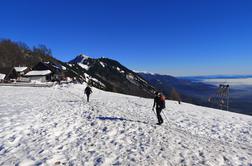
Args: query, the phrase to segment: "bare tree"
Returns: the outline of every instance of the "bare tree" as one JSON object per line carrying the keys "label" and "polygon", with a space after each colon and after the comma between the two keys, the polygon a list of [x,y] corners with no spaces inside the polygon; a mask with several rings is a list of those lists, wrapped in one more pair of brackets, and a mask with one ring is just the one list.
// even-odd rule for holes
{"label": "bare tree", "polygon": [[33,52],[36,54],[44,56],[51,56],[52,58],[52,53],[51,49],[48,48],[44,45],[41,44],[36,47],[33,47]]}
{"label": "bare tree", "polygon": [[181,104],[181,99],[179,93],[175,90],[177,89],[173,88],[172,89],[170,96],[170,99],[173,100],[178,101],[179,104]]}

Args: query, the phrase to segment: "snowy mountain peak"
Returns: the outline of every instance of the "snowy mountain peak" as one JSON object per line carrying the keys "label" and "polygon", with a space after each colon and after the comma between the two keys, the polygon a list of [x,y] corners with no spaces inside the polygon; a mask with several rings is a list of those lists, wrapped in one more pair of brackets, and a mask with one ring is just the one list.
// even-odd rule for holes
{"label": "snowy mountain peak", "polygon": [[89,56],[82,54],[78,55],[83,58],[83,60],[91,58]]}
{"label": "snowy mountain peak", "polygon": [[72,60],[68,62],[71,63],[84,63],[85,60],[90,59],[92,59],[88,56],[83,54],[81,54],[77,56]]}

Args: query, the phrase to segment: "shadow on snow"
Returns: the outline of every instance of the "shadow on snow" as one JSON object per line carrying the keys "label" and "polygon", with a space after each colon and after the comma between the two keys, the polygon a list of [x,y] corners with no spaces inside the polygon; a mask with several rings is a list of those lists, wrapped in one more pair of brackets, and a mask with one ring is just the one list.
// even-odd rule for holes
{"label": "shadow on snow", "polygon": [[148,123],[143,121],[137,120],[128,119],[119,117],[111,117],[101,116],[97,116],[99,117],[95,117],[100,120],[104,120],[105,122],[105,120],[114,121],[124,121],[135,122],[139,123],[148,124]]}

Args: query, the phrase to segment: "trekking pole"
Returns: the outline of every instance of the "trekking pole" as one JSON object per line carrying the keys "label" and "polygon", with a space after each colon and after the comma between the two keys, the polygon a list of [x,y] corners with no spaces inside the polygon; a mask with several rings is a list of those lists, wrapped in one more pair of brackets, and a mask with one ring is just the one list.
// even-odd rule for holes
{"label": "trekking pole", "polygon": [[166,113],[162,112],[164,116],[168,123],[169,123],[168,119],[165,114]]}
{"label": "trekking pole", "polygon": [[152,110],[156,117],[156,114],[153,108]]}

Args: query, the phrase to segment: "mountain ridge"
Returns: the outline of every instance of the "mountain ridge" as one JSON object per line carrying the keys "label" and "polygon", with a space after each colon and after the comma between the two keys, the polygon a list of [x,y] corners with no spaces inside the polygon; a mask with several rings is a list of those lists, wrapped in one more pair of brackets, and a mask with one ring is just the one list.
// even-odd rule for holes
{"label": "mountain ridge", "polygon": [[104,90],[114,91],[117,92],[121,93],[134,95],[146,97],[153,97],[153,96],[155,89],[146,82],[143,78],[133,71],[124,66],[117,61],[112,59],[106,58],[93,58],[84,56],[81,54],[76,57],[68,62],[70,64],[76,64],[82,67],[88,75],[95,78],[104,84],[105,86]]}

